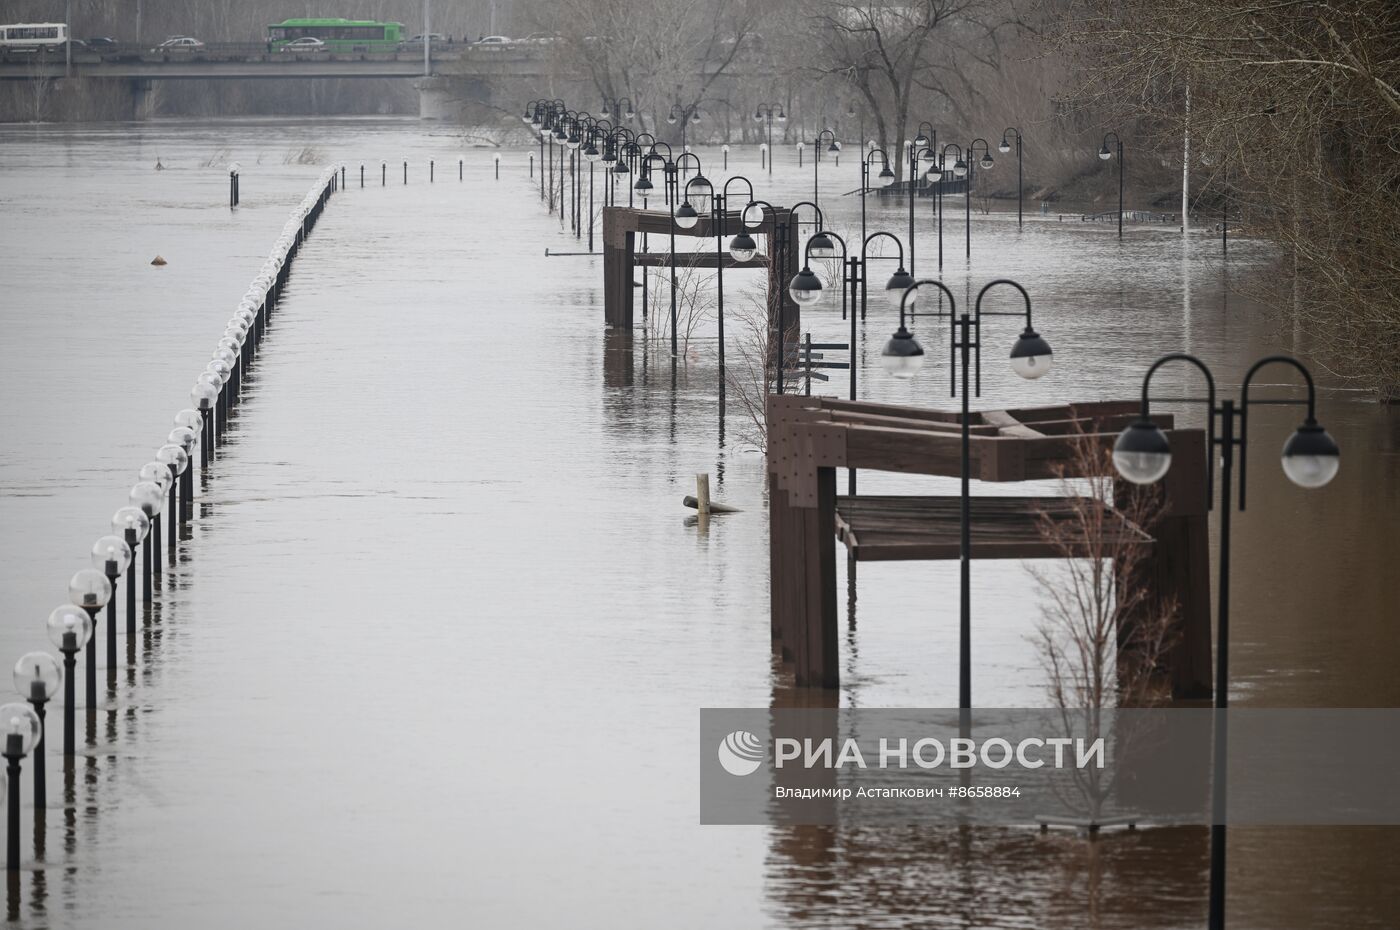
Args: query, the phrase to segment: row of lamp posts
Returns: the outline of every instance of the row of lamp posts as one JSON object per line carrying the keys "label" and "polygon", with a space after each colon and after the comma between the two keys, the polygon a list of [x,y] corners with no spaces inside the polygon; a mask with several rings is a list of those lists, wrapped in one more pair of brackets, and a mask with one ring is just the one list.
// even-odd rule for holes
{"label": "row of lamp posts", "polygon": [[[135,664],[137,565],[143,606],[149,607],[162,572],[162,540],[172,565],[180,527],[187,526],[193,517],[195,453],[197,447],[201,477],[206,475],[231,411],[238,403],[242,380],[254,358],[297,253],[333,193],[341,184],[340,168],[327,168],[287,222],[273,249],[239,305],[204,372],[200,374],[190,394],[194,406],[180,411],[166,442],[140,471],[126,503],[112,517],[110,534],[100,537],[91,548],[91,567],[77,571],[69,581],[70,602],[53,609],[46,621],[47,636],[62,655],[62,664],[47,652],[27,652],[14,666],[13,681],[22,700],[0,706],[0,727],[5,735],[3,752],[7,765],[7,869],[12,873],[20,869],[20,780],[22,760],[33,754],[33,789],[36,820],[43,819],[46,809],[46,707],[62,687],[64,694],[63,755],[70,760],[76,753],[76,669],[79,652],[85,652],[85,703],[90,721],[98,708],[97,647],[99,616],[106,607],[106,661],[110,686],[114,687],[117,670],[117,592],[124,583],[129,664]],[[161,534],[163,517],[169,536]],[[89,742],[96,738],[90,725]]]}
{"label": "row of lamp posts", "polygon": [[[1054,356],[1048,342],[1033,328],[1031,296],[1019,282],[999,277],[980,288],[971,313],[957,311],[955,295],[938,279],[913,279],[913,202],[918,172],[937,185],[946,172],[968,180],[967,250],[970,258],[970,196],[974,161],[986,171],[995,164],[986,139],[976,139],[964,149],[952,142],[939,149],[934,127],[922,125],[909,146],[910,255],[907,270],[899,238],[885,232],[866,233],[865,191],[895,183],[890,156],[876,147],[862,157],[862,242],[857,256],[838,234],[824,228],[819,203],[819,166],[814,158],[814,200],[791,208],[792,223],[797,224],[797,207],[811,206],[816,216],[814,233],[805,245],[803,266],[789,281],[789,293],[800,306],[821,300],[824,286],[809,265],[812,258],[837,258],[836,243],[841,244],[843,316],[849,306],[854,347],[857,302],[864,321],[867,306],[869,245],[885,236],[896,242],[898,266],[883,288],[899,314],[899,325],[882,350],[881,364],[894,378],[911,379],[923,366],[927,356],[908,326],[922,286],[939,291],[939,307],[923,316],[949,319],[950,390],[961,399],[959,682],[959,707],[971,709],[971,396],[981,394],[982,317],[1016,316],[1025,324],[1009,352],[1009,365],[1018,376],[1035,381],[1049,372]],[[1339,447],[1315,418],[1315,387],[1308,369],[1291,356],[1268,356],[1255,363],[1244,379],[1240,403],[1229,400],[1217,404],[1213,377],[1203,362],[1188,354],[1169,354],[1151,365],[1143,381],[1142,417],[1118,436],[1113,457],[1115,468],[1126,481],[1147,485],[1163,478],[1171,464],[1170,440],[1150,419],[1149,381],[1162,365],[1180,360],[1199,367],[1206,379],[1211,457],[1207,477],[1213,483],[1213,456],[1218,448],[1222,464],[1222,507],[1214,706],[1228,707],[1230,524],[1234,455],[1240,452],[1239,509],[1244,510],[1247,411],[1251,381],[1265,365],[1286,365],[1299,371],[1307,384],[1306,417],[1283,446],[1282,468],[1289,479],[1304,489],[1328,484],[1339,470]],[[641,146],[626,129],[606,131],[606,150],[617,174],[641,171],[634,188],[646,200],[652,163],[659,162],[666,179],[666,201],[672,211],[672,257],[674,263],[674,227],[693,228],[702,216],[690,198],[708,198],[718,254],[726,228],[730,184],[746,184],[749,199],[728,250],[739,263],[754,259],[758,247],[748,230],[760,227],[772,206],[755,198],[753,184],[741,175],[729,179],[718,193],[704,177],[694,154],[696,176],[678,190],[678,162],[662,142]],[[1212,930],[1224,928],[1226,726],[1222,717],[1214,732],[1209,922]],[[536,101],[527,109],[526,122],[547,132],[555,119],[578,119],[557,102]],[[1022,192],[1023,133],[1016,127],[1007,127],[996,149],[1004,155],[1015,149],[1018,171],[1018,226],[1023,223]],[[1124,174],[1122,141],[1112,131],[1105,136],[1099,158],[1118,158],[1119,189],[1118,224],[1122,236]],[[985,296],[999,286],[1018,291],[1024,306],[1014,313],[982,309]],[[781,394],[784,363],[782,300],[779,305],[777,387]],[[822,130],[813,143],[827,142],[829,153],[841,150],[832,130]],[[770,135],[776,104],[763,104],[754,119],[768,121]],[[940,272],[942,266],[941,195],[938,204]],[[851,397],[856,398],[856,367],[851,364]],[[856,494],[856,475],[851,470],[849,492]],[[771,139],[764,164],[771,174]],[[723,372],[723,328],[721,304],[721,379]],[[675,315],[673,295],[673,355]]]}

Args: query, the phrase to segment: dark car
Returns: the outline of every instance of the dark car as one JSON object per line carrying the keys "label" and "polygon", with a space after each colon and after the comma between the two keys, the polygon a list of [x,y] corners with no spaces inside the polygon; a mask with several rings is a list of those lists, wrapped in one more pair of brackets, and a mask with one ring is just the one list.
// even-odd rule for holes
{"label": "dark car", "polygon": [[100,50],[113,48],[120,44],[116,39],[109,37],[92,37],[84,40],[87,46],[91,48]]}

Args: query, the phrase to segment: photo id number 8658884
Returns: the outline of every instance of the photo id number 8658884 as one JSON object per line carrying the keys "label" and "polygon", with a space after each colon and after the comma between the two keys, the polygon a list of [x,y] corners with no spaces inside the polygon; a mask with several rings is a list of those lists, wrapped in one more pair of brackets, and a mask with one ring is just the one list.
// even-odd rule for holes
{"label": "photo id number 8658884", "polygon": [[948,796],[956,798],[1001,798],[1020,797],[1020,788],[1013,786],[957,786],[946,789]]}

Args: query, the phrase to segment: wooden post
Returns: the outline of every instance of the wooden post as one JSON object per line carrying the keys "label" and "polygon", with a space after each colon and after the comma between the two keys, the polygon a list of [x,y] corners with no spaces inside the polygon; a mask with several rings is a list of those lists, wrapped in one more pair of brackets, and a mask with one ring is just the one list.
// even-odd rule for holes
{"label": "wooden post", "polygon": [[707,518],[710,513],[710,502],[709,475],[705,473],[697,473],[696,478],[697,491],[696,496],[698,514]]}
{"label": "wooden post", "polygon": [[834,467],[818,467],[817,472],[817,507],[801,508],[803,527],[803,553],[806,569],[803,575],[807,586],[802,635],[795,681],[799,686],[839,688],[838,637],[838,615],[836,594],[835,529],[836,476]]}
{"label": "wooden post", "polygon": [[1175,430],[1171,433],[1172,463],[1165,480],[1165,509],[1154,526],[1143,527],[1154,539],[1153,555],[1140,567],[1138,581],[1153,592],[1142,604],[1145,611],[1156,610],[1164,600],[1175,600],[1178,617],[1174,640],[1163,662],[1170,677],[1174,699],[1209,699],[1212,694],[1212,619],[1206,476],[1206,440],[1202,430]]}

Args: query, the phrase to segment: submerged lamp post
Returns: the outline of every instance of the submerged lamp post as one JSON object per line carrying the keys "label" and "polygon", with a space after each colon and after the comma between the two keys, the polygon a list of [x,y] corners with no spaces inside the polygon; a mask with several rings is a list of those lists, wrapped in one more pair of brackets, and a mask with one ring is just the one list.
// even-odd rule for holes
{"label": "submerged lamp post", "polygon": [[767,140],[765,152],[766,169],[771,177],[773,171],[772,144],[772,134],[774,120],[781,124],[786,122],[787,118],[785,111],[781,103],[772,102],[758,104],[754,116],[755,121],[764,122],[766,119],[767,129]]}
{"label": "submerged lamp post", "polygon": [[[939,152],[937,166],[929,172],[930,177],[936,181],[941,182],[943,176],[946,171],[947,154],[949,149],[955,150],[956,154],[951,169],[954,178],[962,179],[967,177],[969,172],[968,164],[964,159],[964,153],[961,147],[955,143],[946,143]],[[943,265],[943,232],[942,185],[940,182],[938,191],[938,217],[939,269],[941,273]],[[970,182],[964,192],[970,194]]]}
{"label": "submerged lamp post", "polygon": [[[121,574],[133,563],[133,546],[122,538],[114,535],[100,537],[92,547],[91,556],[93,567],[103,572],[112,587],[113,595],[107,603],[107,655],[110,674],[115,674],[117,657],[116,638],[117,629],[116,610],[116,595]],[[134,634],[134,610],[128,610],[128,635]],[[128,527],[122,532],[134,538],[135,529]],[[128,591],[128,605],[134,602],[134,591]]]}
{"label": "submerged lamp post", "polygon": [[[685,184],[686,206],[693,191],[709,192],[712,232],[715,239],[716,258],[719,389],[719,410],[721,421],[725,415],[726,388],[723,267],[724,249],[723,239],[726,234],[728,187],[737,181],[748,187],[747,207],[755,204],[753,184],[745,176],[737,175],[727,179],[719,192],[715,193],[711,184],[700,174]],[[756,254],[757,244],[747,232],[742,229],[731,240],[729,251],[736,262],[748,262]],[[683,221],[678,214],[676,222],[689,229],[696,224],[694,218]]]}
{"label": "submerged lamp post", "polygon": [[47,632],[51,642],[63,654],[64,716],[64,754],[71,757],[75,752],[76,658],[77,652],[86,646],[92,635],[93,623],[90,615],[82,609],[73,605],[65,604],[53,610],[46,621]]}
{"label": "submerged lamp post", "polygon": [[1118,235],[1121,241],[1123,233],[1124,191],[1124,145],[1115,130],[1105,134],[1101,148],[1098,153],[1099,158],[1106,161],[1115,156],[1114,150],[1110,150],[1109,141],[1111,137],[1116,147],[1116,153],[1118,161],[1118,194]]}
{"label": "submerged lamp post", "polygon": [[827,151],[831,153],[839,153],[841,146],[834,133],[830,128],[820,130],[813,141],[814,183],[814,193],[813,202],[819,205],[819,169],[821,149],[821,145],[824,140],[829,140]]}
{"label": "submerged lamp post", "polygon": [[5,741],[3,754],[7,762],[8,786],[7,869],[11,872],[19,871],[20,864],[20,785],[21,761],[34,746],[40,735],[41,725],[39,718],[28,704],[14,702],[0,705],[0,725],[5,735]]}
{"label": "submerged lamp post", "polygon": [[[133,486],[129,494],[129,503],[142,511],[148,520],[147,533],[143,535],[143,539],[153,534],[157,527],[156,523],[164,503],[165,495],[163,487],[155,482],[143,481]],[[152,550],[155,546],[146,546],[141,550],[143,579],[142,600],[143,604],[148,605],[152,603]]]}
{"label": "submerged lamp post", "polygon": [[861,165],[862,176],[861,191],[861,235],[864,240],[867,230],[866,194],[872,186],[871,173],[877,163],[881,166],[875,174],[874,185],[886,190],[896,182],[896,176],[892,169],[888,154],[881,148],[873,148],[863,154]]}
{"label": "submerged lamp post", "polygon": [[[1270,355],[1255,362],[1244,377],[1238,406],[1229,398],[1217,403],[1214,377],[1203,361],[1187,353],[1172,353],[1155,361],[1143,379],[1141,417],[1120,435],[1112,452],[1115,467],[1125,480],[1145,486],[1164,478],[1172,463],[1169,437],[1151,420],[1149,388],[1153,374],[1167,363],[1181,361],[1198,368],[1206,380],[1207,395],[1204,401],[1208,418],[1207,501],[1214,506],[1214,454],[1219,449],[1221,476],[1221,494],[1214,708],[1221,710],[1228,708],[1230,555],[1235,453],[1239,452],[1238,510],[1245,511],[1246,496],[1247,433],[1251,383],[1259,371],[1270,364],[1291,366],[1303,376],[1307,390],[1306,400],[1253,400],[1254,404],[1306,406],[1306,418],[1282,446],[1282,469],[1291,482],[1309,490],[1327,485],[1339,471],[1340,453],[1336,442],[1315,418],[1315,386],[1309,370],[1292,356]],[[1225,925],[1226,795],[1225,777],[1228,722],[1222,713],[1215,718],[1213,749],[1212,816],[1210,849],[1209,926],[1213,930],[1223,930]],[[1156,398],[1160,402],[1202,402],[1198,399]]]}
{"label": "submerged lamp post", "polygon": [[153,545],[147,548],[151,554],[152,570],[157,578],[162,570],[162,563],[160,546],[162,517],[169,502],[174,481],[169,468],[164,462],[152,461],[141,467],[138,475],[140,482],[157,484],[161,493],[161,508],[151,516],[152,523],[150,534]]}
{"label": "submerged lamp post", "polygon": [[688,122],[698,124],[701,116],[698,103],[686,104],[675,103],[671,108],[667,117],[667,122],[673,125],[679,123],[681,130],[681,142],[683,151],[687,151],[686,140],[686,131]]}
{"label": "submerged lamp post", "polygon": [[[112,518],[111,525],[114,535],[119,535],[131,550],[131,556],[127,563],[127,596],[126,600],[128,633],[134,636],[135,626],[135,557],[137,549],[148,536],[150,528],[149,519],[140,507],[128,506],[118,510]],[[95,682],[95,671],[89,680]],[[95,651],[90,651],[89,656],[93,655]]]}
{"label": "submerged lamp post", "polygon": [[176,417],[177,424],[187,414],[195,420],[196,426],[177,425],[168,435],[167,440],[169,444],[179,446],[187,456],[187,465],[182,475],[180,495],[183,503],[181,515],[184,522],[188,523],[193,515],[194,483],[193,484],[194,470],[193,451],[202,430],[202,418],[198,412],[191,409],[182,411]]}
{"label": "submerged lamp post", "polygon": [[179,499],[179,486],[183,483],[182,478],[189,465],[189,455],[179,444],[169,443],[160,448],[156,454],[156,461],[164,463],[167,467],[171,476],[167,506],[168,546],[173,550],[176,545],[178,526],[180,514]]}
{"label": "submerged lamp post", "polygon": [[[994,160],[990,153],[990,146],[984,138],[979,138],[970,143],[966,155],[966,161],[968,170],[965,197],[965,229],[966,257],[970,260],[971,253],[970,242],[971,221],[970,206],[975,175],[974,165],[980,166],[984,170],[990,170],[994,165]],[[982,147],[982,156],[979,161],[975,156],[979,142]]]}
{"label": "submerged lamp post", "polygon": [[199,436],[201,476],[207,471],[212,454],[214,408],[219,395],[219,390],[207,381],[197,381],[190,393],[191,400],[201,416],[201,432]]}
{"label": "submerged lamp post", "polygon": [[[905,268],[903,246],[897,236],[879,230],[864,237],[859,255],[848,255],[845,241],[835,232],[820,230],[807,244],[804,256],[804,268],[790,281],[790,294],[798,304],[809,305],[816,303],[824,293],[819,277],[810,270],[810,257],[814,252],[812,243],[819,243],[823,237],[840,242],[843,254],[843,316],[848,293],[850,300],[850,312],[852,360],[849,366],[849,387],[851,400],[857,400],[857,366],[854,361],[854,348],[858,343],[857,319],[864,321],[868,302],[868,268],[870,243],[884,237],[894,242],[897,249],[897,269],[884,286],[887,299],[894,307],[900,307],[914,280]],[[855,496],[857,480],[855,468],[848,468],[848,493]]]}
{"label": "submerged lamp post", "polygon": [[[948,310],[924,315],[947,315],[952,321],[950,348],[952,394],[958,394],[957,377],[961,366],[961,459],[960,546],[959,708],[963,710],[971,709],[970,582],[971,544],[970,441],[970,395],[980,396],[981,317],[986,316],[1024,317],[1025,327],[1010,351],[1010,366],[1021,377],[1032,380],[1042,377],[1051,369],[1052,351],[1049,345],[1032,327],[1031,301],[1023,286],[1009,279],[996,279],[984,286],[977,296],[973,314],[957,314],[955,299],[951,291],[938,280],[924,279],[913,284],[905,291],[900,304],[900,326],[882,350],[882,366],[896,378],[911,378],[921,368],[925,359],[924,351],[905,326],[907,303],[922,285],[930,285],[940,290],[949,301]],[[989,290],[1000,285],[1014,287],[1024,300],[1024,312],[982,311],[983,298]],[[969,371],[975,371],[973,383],[969,384]]]}
{"label": "submerged lamp post", "polygon": [[[737,260],[744,261],[752,259],[757,251],[757,244],[747,230],[760,228],[768,212],[772,213],[774,227],[770,244],[772,259],[777,265],[777,281],[785,280],[789,237],[795,234],[795,230],[789,228],[789,223],[779,221],[779,215],[773,205],[766,201],[753,200],[740,215],[744,230],[731,241],[731,253]],[[780,294],[777,300],[776,393],[784,393],[785,344],[785,301]],[[766,361],[764,381],[766,391]],[[795,211],[791,215],[795,224]]]}
{"label": "submerged lamp post", "polygon": [[1023,226],[1023,188],[1022,157],[1022,134],[1018,127],[1009,127],[1003,132],[1003,137],[998,146],[998,151],[1005,154],[1010,152],[1012,145],[1007,136],[1013,134],[1018,168],[1017,175],[1018,203],[1018,229]]}
{"label": "submerged lamp post", "polygon": [[[97,614],[110,598],[112,593],[111,588],[104,573],[95,569],[83,569],[73,575],[69,583],[69,592],[72,603],[87,612],[92,626],[95,630]],[[86,668],[86,698],[89,711],[95,709],[97,702],[96,666],[97,662],[95,635],[87,639]]]}
{"label": "submerged lamp post", "polygon": [[931,172],[935,164],[937,148],[937,132],[930,122],[920,122],[918,133],[908,146],[908,174],[909,194],[908,198],[909,250],[909,269],[912,275],[915,269],[915,202],[917,191],[917,179]]}
{"label": "submerged lamp post", "polygon": [[14,668],[13,676],[16,690],[32,707],[39,722],[39,734],[35,746],[34,771],[34,800],[37,816],[42,816],[46,806],[46,763],[45,756],[46,738],[45,705],[54,697],[63,681],[63,674],[56,660],[46,652],[31,652],[21,657]]}

